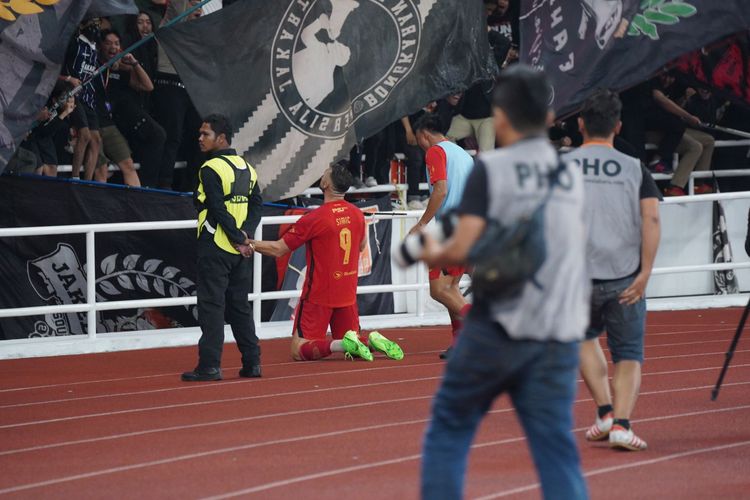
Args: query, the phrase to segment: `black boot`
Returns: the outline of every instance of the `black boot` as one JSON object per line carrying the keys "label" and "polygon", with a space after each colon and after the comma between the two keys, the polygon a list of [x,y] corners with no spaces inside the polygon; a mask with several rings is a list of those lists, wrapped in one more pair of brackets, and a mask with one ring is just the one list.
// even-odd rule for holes
{"label": "black boot", "polygon": [[215,381],[223,380],[220,368],[209,368],[205,369],[197,368],[190,372],[184,372],[181,377],[181,381],[192,382]]}
{"label": "black boot", "polygon": [[260,378],[262,375],[261,370],[261,366],[258,364],[255,365],[245,366],[239,371],[239,376],[245,378]]}

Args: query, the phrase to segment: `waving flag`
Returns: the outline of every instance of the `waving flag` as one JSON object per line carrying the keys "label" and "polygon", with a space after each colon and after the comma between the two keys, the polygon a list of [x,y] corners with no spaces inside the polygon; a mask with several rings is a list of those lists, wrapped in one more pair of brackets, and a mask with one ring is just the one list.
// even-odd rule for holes
{"label": "waving flag", "polygon": [[203,114],[221,113],[230,117],[236,130],[233,146],[256,167],[266,200],[294,197],[315,182],[331,162],[346,155],[356,141],[371,136],[390,123],[418,109],[431,100],[490,76],[498,69],[491,59],[481,2],[459,0],[278,0],[271,2],[240,1],[201,19],[158,31],[157,36],[183,80],[198,110]]}
{"label": "waving flag", "polygon": [[699,48],[724,36],[750,27],[750,11],[747,0],[522,0],[521,15],[521,61],[543,68],[552,81],[555,92],[553,106],[560,115],[574,110],[596,87],[624,89],[645,80],[662,66],[683,54]]}
{"label": "waving flag", "polygon": [[41,1],[17,0],[12,2],[0,2],[0,92],[0,174],[4,169],[15,150],[28,132],[35,118],[48,99],[60,71],[68,44],[78,25],[90,8],[99,15],[108,15],[138,12],[131,0],[47,0]]}
{"label": "waving flag", "polygon": [[[721,201],[718,200],[713,202],[713,236],[712,240],[713,259],[714,263],[731,263],[733,259],[732,255],[732,251],[728,236],[725,213]],[[726,270],[724,271],[714,271],[714,286],[715,294],[719,295],[739,293],[739,287],[736,276],[733,270]],[[715,192],[719,192],[718,183],[714,177],[713,182]]]}

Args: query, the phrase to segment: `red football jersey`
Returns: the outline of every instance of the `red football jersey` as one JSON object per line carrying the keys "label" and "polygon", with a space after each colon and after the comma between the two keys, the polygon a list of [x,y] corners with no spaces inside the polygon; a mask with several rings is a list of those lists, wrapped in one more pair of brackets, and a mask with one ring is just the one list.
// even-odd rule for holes
{"label": "red football jersey", "polygon": [[355,206],[345,201],[337,201],[327,203],[301,217],[282,238],[289,248],[293,250],[306,243],[307,271],[302,293],[302,298],[319,305],[335,308],[348,306],[356,303],[356,293],[361,240],[365,237],[365,224],[363,212]]}
{"label": "red football jersey", "polygon": [[447,156],[445,150],[437,144],[428,149],[425,158],[428,174],[428,182],[432,185],[441,180],[447,180]]}

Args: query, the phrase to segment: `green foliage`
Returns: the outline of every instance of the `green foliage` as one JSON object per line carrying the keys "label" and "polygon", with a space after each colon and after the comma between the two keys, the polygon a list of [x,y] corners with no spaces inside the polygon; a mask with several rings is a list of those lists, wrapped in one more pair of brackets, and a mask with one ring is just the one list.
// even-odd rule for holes
{"label": "green foliage", "polygon": [[673,2],[662,5],[659,10],[664,13],[680,17],[689,17],[694,15],[697,13],[697,9],[694,6],[687,3],[679,2]]}
{"label": "green foliage", "polygon": [[697,9],[686,1],[676,0],[642,0],[640,4],[641,13],[636,14],[631,21],[627,34],[630,36],[639,36],[642,34],[647,36],[654,41],[659,39],[658,25],[673,25],[678,23],[682,18],[691,17],[697,13]]}

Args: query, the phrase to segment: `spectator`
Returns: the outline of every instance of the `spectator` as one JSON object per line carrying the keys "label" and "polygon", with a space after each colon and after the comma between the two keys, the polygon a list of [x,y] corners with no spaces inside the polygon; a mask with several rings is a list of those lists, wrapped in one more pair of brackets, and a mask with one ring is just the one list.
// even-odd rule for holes
{"label": "spectator", "polygon": [[563,120],[557,120],[548,132],[549,138],[551,142],[557,149],[564,148],[577,147],[582,144],[582,136],[577,127],[577,115]]}
{"label": "spectator", "polygon": [[518,17],[515,11],[511,9],[510,0],[483,0],[487,14],[487,20],[490,44],[493,49],[498,66],[501,68],[518,61],[519,52],[518,51],[519,44],[518,29]]}
{"label": "spectator", "polygon": [[495,137],[494,124],[491,111],[490,97],[493,87],[493,81],[484,81],[476,84],[468,89],[463,95],[458,105],[460,113],[453,117],[450,128],[446,134],[449,139],[456,141],[472,136],[476,138],[480,152],[493,150],[495,146]]}
{"label": "spectator", "polygon": [[[122,173],[124,183],[130,186],[140,187],[140,180],[135,168],[128,142],[115,124],[112,114],[113,109],[112,98],[109,91],[111,82],[116,81],[120,82],[125,77],[123,73],[129,72],[128,78],[132,87],[138,90],[148,91],[153,89],[150,80],[137,60],[131,54],[127,54],[113,67],[107,68],[95,83],[97,118],[101,127],[102,149],[104,155],[100,155],[100,160],[95,175],[95,180],[106,183],[107,177],[107,157],[117,164]],[[101,33],[100,45],[98,53],[102,63],[109,61],[121,51],[119,35],[109,29]],[[115,92],[114,96],[121,97],[121,92]]]}
{"label": "spectator", "polygon": [[135,0],[135,2],[140,11],[147,13],[150,17],[154,28],[160,26],[166,10],[167,4],[167,0]]}
{"label": "spectator", "polygon": [[[658,143],[657,153],[649,165],[652,172],[657,173],[669,173],[673,171],[673,156],[687,127],[680,113],[681,111],[685,116],[689,115],[681,109],[669,96],[668,88],[670,82],[660,75],[650,81],[650,99],[646,113],[646,129],[649,133],[647,138]],[[700,123],[696,117],[693,122]]]}
{"label": "spectator", "polygon": [[[147,12],[142,10],[135,16],[130,16],[127,23],[124,41],[124,45],[128,47],[153,33],[154,25],[151,15]],[[137,48],[133,51],[133,55],[139,60],[149,77],[153,79],[156,72],[157,60],[157,45],[155,39],[152,40]],[[145,94],[144,98],[149,94]]]}
{"label": "spectator", "polygon": [[[157,187],[166,134],[163,128],[146,112],[139,97],[140,94],[149,94],[153,89],[153,83],[139,60],[130,54],[114,64],[107,74],[106,99],[111,105],[112,120],[121,134],[125,136],[141,166],[139,176],[142,185],[148,187]],[[116,32],[103,32],[100,54],[105,62],[110,60],[121,52],[120,39]]]}
{"label": "spectator", "polygon": [[[39,125],[31,131],[25,140],[20,144],[19,149],[23,151],[9,163],[9,170],[14,170],[24,173],[31,167],[36,174],[55,177],[57,173],[58,162],[54,138],[57,133],[69,133],[69,125],[66,118],[73,112],[75,105],[75,99],[71,96],[60,107],[55,117],[51,119],[50,108],[64,95],[72,90],[73,86],[70,82],[60,81],[55,86],[45,108],[43,108],[37,117]],[[33,166],[26,166],[23,159],[24,153],[29,162],[33,162]]]}
{"label": "spectator", "polygon": [[[665,157],[661,147],[666,140],[670,148],[679,131],[681,133],[674,150],[679,154],[679,161],[669,185],[664,192],[666,196],[681,196],[686,194],[684,190],[690,178],[690,174],[695,170],[702,171],[710,169],[714,146],[714,138],[707,133],[688,127],[684,124],[699,128],[701,122],[700,118],[686,111],[681,105],[685,103],[687,99],[686,90],[675,83],[675,78],[669,72],[663,72],[655,79],[652,91],[654,100],[653,119],[670,128],[661,129],[665,137],[661,140],[659,155],[652,163],[652,171],[659,172],[669,172],[671,165],[671,157]],[[705,184],[699,184],[694,191],[699,194],[711,192],[711,187]]]}
{"label": "spectator", "polygon": [[389,181],[389,176],[390,162],[396,151],[396,145],[397,135],[399,131],[400,122],[393,122],[385,127],[379,132],[365,140],[363,144],[365,179],[365,186],[371,187],[381,184],[387,184]]}
{"label": "spectator", "polygon": [[631,144],[635,150],[634,156],[638,157],[643,164],[648,164],[648,159],[645,148],[646,144],[646,129],[647,115],[653,99],[651,82],[644,82],[620,93],[620,98],[622,102],[622,129],[620,134],[616,138],[621,138]]}
{"label": "spectator", "polygon": [[[154,81],[155,88],[152,99],[154,116],[165,131],[167,137],[159,171],[158,187],[172,190],[174,182],[174,166],[180,147],[184,146],[189,170],[175,187],[185,191],[192,191],[196,188],[198,180],[197,175],[201,155],[194,137],[201,124],[201,120],[177,72],[162,47],[158,46],[157,70]],[[168,22],[199,2],[195,0],[175,0],[168,3],[162,24]],[[187,16],[186,22],[199,17],[203,12],[199,9]]]}
{"label": "spectator", "polygon": [[76,100],[76,105],[69,121],[75,130],[77,139],[74,146],[72,162],[72,178],[79,178],[82,164],[84,164],[84,179],[91,180],[96,166],[101,146],[101,139],[96,111],[96,100],[93,81],[85,82],[93,75],[97,67],[98,61],[95,41],[99,38],[100,20],[96,18],[89,18],[82,22],[78,30],[78,36],[74,38],[68,49],[60,78],[76,86],[86,83]]}
{"label": "spectator", "polygon": [[692,91],[692,89],[688,89],[687,94],[687,100],[684,108],[690,113],[698,117],[703,123],[714,124],[721,121],[730,103],[726,100],[723,104],[719,105],[711,90],[701,88],[696,91]]}
{"label": "spectator", "polygon": [[[407,206],[411,209],[421,209],[426,208],[426,204],[422,202],[419,185],[425,178],[425,163],[424,152],[418,144],[415,127],[420,118],[427,113],[432,113],[440,119],[438,113],[440,108],[444,109],[448,104],[442,101],[432,101],[419,111],[402,119],[401,123],[403,130],[399,137],[398,150],[404,153],[406,157],[408,191],[407,192]],[[447,125],[441,121],[440,133],[444,134],[449,126],[450,120]]]}

